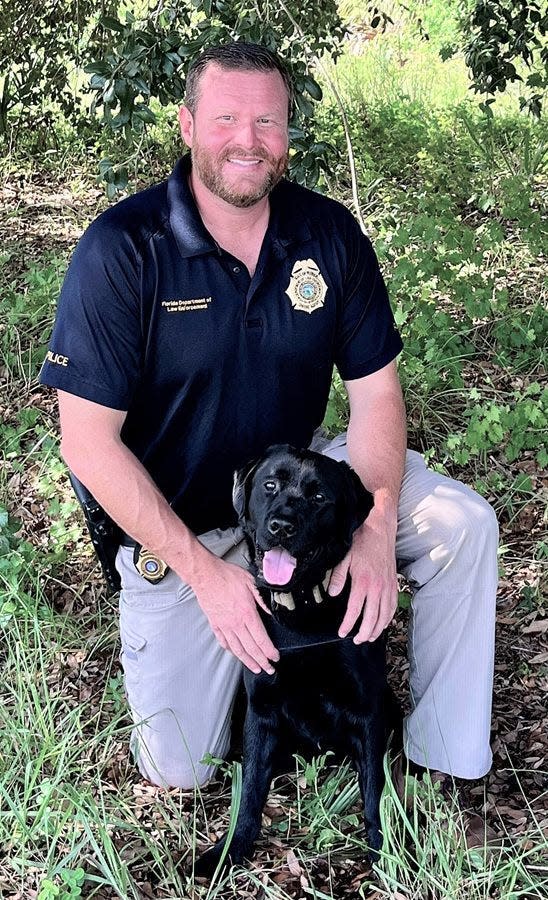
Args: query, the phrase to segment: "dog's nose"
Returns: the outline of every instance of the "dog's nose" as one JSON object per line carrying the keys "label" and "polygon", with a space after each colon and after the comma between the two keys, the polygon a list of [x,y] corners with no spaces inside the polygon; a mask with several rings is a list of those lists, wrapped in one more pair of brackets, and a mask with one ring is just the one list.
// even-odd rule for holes
{"label": "dog's nose", "polygon": [[292,522],[279,516],[277,517],[273,517],[269,520],[268,529],[271,535],[277,537],[290,537],[294,535],[296,531],[296,525]]}

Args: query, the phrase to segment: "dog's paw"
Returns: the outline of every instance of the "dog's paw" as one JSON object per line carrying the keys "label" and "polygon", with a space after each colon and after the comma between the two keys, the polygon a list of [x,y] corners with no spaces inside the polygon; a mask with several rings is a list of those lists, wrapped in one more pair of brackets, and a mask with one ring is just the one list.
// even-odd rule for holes
{"label": "dog's paw", "polygon": [[379,859],[383,841],[383,836],[378,826],[372,826],[367,829],[368,847],[368,855],[371,863],[376,863]]}
{"label": "dog's paw", "polygon": [[[225,843],[224,838],[204,853],[195,861],[194,868],[194,873],[195,877],[211,879],[216,870],[222,855]],[[223,862],[223,869],[230,866],[231,861],[227,853]]]}
{"label": "dog's paw", "polygon": [[[226,837],[223,837],[218,843],[208,850],[197,859],[194,866],[194,873],[195,877],[211,878],[216,870],[222,855],[226,842]],[[253,844],[247,841],[241,842],[236,835],[230,846],[229,851],[225,856],[222,865],[221,872],[235,865],[241,865],[246,860],[251,858],[253,854]]]}

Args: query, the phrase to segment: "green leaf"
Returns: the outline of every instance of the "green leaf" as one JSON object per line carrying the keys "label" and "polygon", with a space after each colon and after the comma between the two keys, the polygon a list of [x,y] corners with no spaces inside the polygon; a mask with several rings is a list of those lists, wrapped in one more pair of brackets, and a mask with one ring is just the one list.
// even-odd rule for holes
{"label": "green leaf", "polygon": [[99,60],[89,63],[83,67],[86,73],[100,75],[107,77],[111,74],[111,68],[109,64],[104,61]]}
{"label": "green leaf", "polygon": [[108,158],[103,158],[99,163],[99,171],[102,177],[105,175],[107,171],[111,170],[113,166],[112,161]]}
{"label": "green leaf", "polygon": [[515,491],[528,493],[531,492],[533,488],[532,481],[530,476],[524,473],[520,473],[515,479],[512,486]]}
{"label": "green leaf", "polygon": [[398,593],[398,608],[403,609],[408,609],[411,605],[412,596],[407,592],[402,591]]}
{"label": "green leaf", "polygon": [[320,86],[314,79],[307,75],[304,80],[304,85],[306,90],[311,97],[316,101],[321,101],[323,96],[322,90]]}
{"label": "green leaf", "polygon": [[99,24],[107,30],[114,31],[122,34],[125,30],[125,26],[115,18],[106,16],[99,19]]}
{"label": "green leaf", "polygon": [[445,45],[440,48],[439,53],[440,56],[443,62],[453,57],[457,53],[457,48],[451,45]]}
{"label": "green leaf", "polygon": [[155,124],[157,120],[156,121],[156,116],[150,108],[143,105],[138,105],[133,111],[133,117],[141,120],[146,123],[151,124]]}
{"label": "green leaf", "polygon": [[314,112],[314,108],[311,102],[306,99],[303,95],[297,94],[295,98],[296,104],[299,110],[305,117],[309,118],[313,116]]}

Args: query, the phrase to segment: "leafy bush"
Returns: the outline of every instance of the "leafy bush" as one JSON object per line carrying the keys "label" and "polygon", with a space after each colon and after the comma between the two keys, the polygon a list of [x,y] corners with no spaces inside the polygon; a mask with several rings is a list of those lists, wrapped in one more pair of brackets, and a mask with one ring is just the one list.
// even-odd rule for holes
{"label": "leafy bush", "polygon": [[[536,293],[542,264],[543,237],[538,176],[545,166],[546,126],[507,116],[486,118],[466,104],[449,111],[402,101],[371,103],[355,82],[347,97],[360,193],[363,199],[366,222],[384,270],[404,344],[400,372],[406,396],[413,442],[442,462],[462,466],[491,452],[503,452],[506,462],[513,462],[525,451],[535,451],[539,465],[546,464],[547,399],[536,376],[545,362],[548,313],[541,293]],[[322,127],[339,150],[341,161],[327,187],[347,200],[348,188],[344,165],[344,137],[335,107],[323,107]],[[342,421],[340,393],[334,385],[328,417],[329,426]],[[520,371],[520,386],[512,384],[513,374]],[[479,380],[478,364],[485,375]]]}

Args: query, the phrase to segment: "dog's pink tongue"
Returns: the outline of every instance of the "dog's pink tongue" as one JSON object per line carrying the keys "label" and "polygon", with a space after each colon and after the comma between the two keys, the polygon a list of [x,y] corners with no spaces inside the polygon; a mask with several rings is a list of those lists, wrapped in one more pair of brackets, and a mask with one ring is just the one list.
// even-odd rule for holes
{"label": "dog's pink tongue", "polygon": [[267,583],[277,585],[286,585],[290,580],[296,565],[296,559],[292,556],[284,548],[278,547],[265,552],[263,559],[263,577]]}

